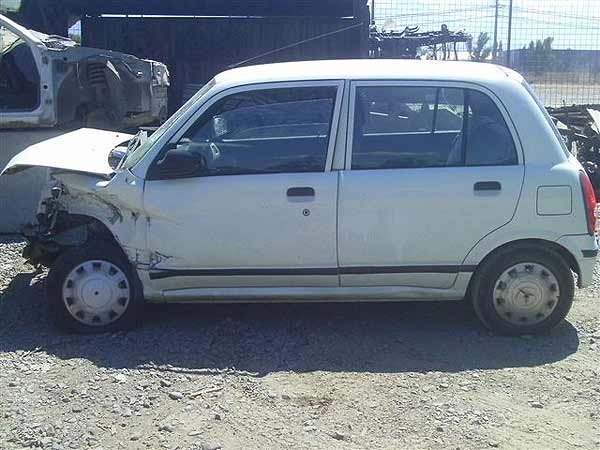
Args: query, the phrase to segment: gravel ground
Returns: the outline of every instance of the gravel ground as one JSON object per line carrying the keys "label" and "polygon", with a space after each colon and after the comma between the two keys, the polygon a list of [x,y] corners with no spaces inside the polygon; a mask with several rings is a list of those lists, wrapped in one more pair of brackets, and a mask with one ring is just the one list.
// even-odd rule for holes
{"label": "gravel ground", "polygon": [[47,320],[43,292],[44,273],[37,274],[20,258],[21,241],[4,237],[0,241],[0,449],[178,449],[182,450],[235,449],[474,449],[600,449],[600,265],[594,287],[579,291],[569,320],[545,337],[509,338],[494,336],[482,329],[469,309],[459,304],[390,304],[151,306],[144,326],[132,332],[97,336],[73,336],[59,333]]}

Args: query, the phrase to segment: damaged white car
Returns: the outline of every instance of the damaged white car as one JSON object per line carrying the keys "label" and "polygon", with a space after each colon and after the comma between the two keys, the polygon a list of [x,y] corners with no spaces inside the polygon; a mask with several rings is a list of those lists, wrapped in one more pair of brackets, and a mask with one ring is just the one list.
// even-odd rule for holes
{"label": "damaged white car", "polygon": [[[288,63],[235,69],[218,75],[149,138],[85,129],[27,148],[6,166],[3,175],[19,176],[19,172],[35,166],[51,167],[53,183],[40,207],[38,223],[24,230],[29,243],[24,254],[32,263],[50,266],[46,292],[53,316],[62,327],[79,332],[98,332],[129,327],[138,320],[145,302],[462,300],[469,297],[483,323],[500,334],[542,333],[565,319],[574,298],[574,271],[580,287],[591,283],[598,250],[594,192],[580,164],[570,155],[551,120],[520,75],[489,64],[379,60]],[[129,139],[124,156],[111,159],[111,149]]]}

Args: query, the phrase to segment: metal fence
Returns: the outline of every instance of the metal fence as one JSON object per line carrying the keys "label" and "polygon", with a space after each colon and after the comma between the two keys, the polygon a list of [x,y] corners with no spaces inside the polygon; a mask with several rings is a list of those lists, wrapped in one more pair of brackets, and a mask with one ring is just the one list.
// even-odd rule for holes
{"label": "metal fence", "polygon": [[[576,104],[600,104],[600,0],[371,0],[372,21],[379,31],[401,31],[408,27],[419,27],[419,32],[440,31],[445,24],[450,32],[464,31],[472,36],[472,43],[458,43],[456,53],[452,52],[453,58],[492,62],[509,66],[523,74],[548,106],[560,106]],[[436,58],[442,47],[431,48],[421,48],[421,58]]]}

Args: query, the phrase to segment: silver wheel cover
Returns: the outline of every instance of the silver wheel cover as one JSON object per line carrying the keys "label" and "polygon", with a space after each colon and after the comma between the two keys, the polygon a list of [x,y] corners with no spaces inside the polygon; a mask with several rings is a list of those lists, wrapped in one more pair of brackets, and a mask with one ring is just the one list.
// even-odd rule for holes
{"label": "silver wheel cover", "polygon": [[121,269],[108,261],[98,260],[91,260],[83,263],[74,268],[66,278],[63,284],[62,295],[65,306],[70,315],[82,324],[93,327],[105,326],[115,322],[127,311],[131,298],[131,291],[128,279]]}
{"label": "silver wheel cover", "polygon": [[494,287],[493,302],[496,312],[506,321],[514,325],[523,326],[529,326],[539,324],[548,318],[556,308],[560,295],[559,283],[555,275],[546,267],[538,263],[519,263],[507,269],[498,279]]}

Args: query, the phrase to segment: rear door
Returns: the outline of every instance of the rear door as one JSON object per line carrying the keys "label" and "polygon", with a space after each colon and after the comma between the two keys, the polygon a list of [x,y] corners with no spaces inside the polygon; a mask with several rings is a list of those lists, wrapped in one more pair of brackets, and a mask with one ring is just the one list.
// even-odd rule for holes
{"label": "rear door", "polygon": [[356,82],[352,84],[346,165],[340,176],[339,220],[338,238],[341,281],[342,286],[394,285],[439,288],[450,288],[459,272],[474,270],[461,264],[471,248],[487,234],[511,221],[517,206],[524,174],[523,162],[514,131],[506,114],[492,94],[480,88],[458,84],[438,85],[427,83]]}

